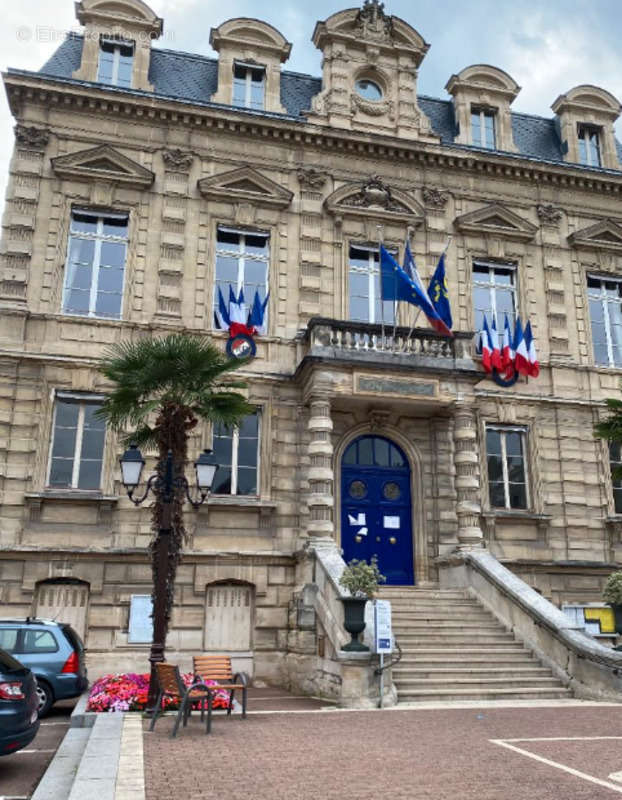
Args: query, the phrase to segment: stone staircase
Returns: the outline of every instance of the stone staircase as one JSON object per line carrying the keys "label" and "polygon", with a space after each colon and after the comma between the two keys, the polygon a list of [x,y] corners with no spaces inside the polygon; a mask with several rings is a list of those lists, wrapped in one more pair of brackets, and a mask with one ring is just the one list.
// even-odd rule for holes
{"label": "stone staircase", "polygon": [[402,650],[402,658],[393,670],[393,678],[400,702],[467,700],[498,700],[572,698],[572,692],[545,667],[485,608],[461,590],[421,589],[413,587],[385,587],[380,590],[380,598],[391,601],[393,633]]}

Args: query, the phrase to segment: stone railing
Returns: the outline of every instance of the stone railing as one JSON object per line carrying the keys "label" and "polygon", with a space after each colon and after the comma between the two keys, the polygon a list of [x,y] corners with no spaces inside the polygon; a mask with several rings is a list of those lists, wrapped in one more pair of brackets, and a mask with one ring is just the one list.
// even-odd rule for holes
{"label": "stone railing", "polygon": [[463,588],[469,591],[509,629],[533,651],[579,698],[620,701],[622,697],[622,653],[602,645],[579,628],[561,611],[503,565],[486,550],[474,549],[439,559],[439,579],[442,588]]}
{"label": "stone railing", "polygon": [[476,369],[472,360],[473,348],[473,334],[468,332],[456,332],[454,338],[445,337],[430,329],[398,327],[360,322],[342,321],[314,316],[309,322],[304,334],[304,341],[307,345],[307,355],[329,358],[365,359],[390,356],[394,358],[434,362],[438,366],[445,366],[453,369],[459,366],[470,369]]}

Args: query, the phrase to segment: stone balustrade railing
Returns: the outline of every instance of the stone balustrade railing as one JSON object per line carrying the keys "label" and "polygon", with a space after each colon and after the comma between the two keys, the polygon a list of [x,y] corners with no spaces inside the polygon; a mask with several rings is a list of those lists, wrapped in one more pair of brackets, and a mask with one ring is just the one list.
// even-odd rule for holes
{"label": "stone balustrade railing", "polygon": [[314,317],[309,321],[304,337],[309,349],[309,354],[331,357],[392,356],[407,358],[418,357],[427,360],[432,359],[444,365],[454,367],[457,361],[464,361],[466,366],[470,366],[473,353],[473,334],[468,332],[456,332],[454,338],[445,337],[430,329],[399,327],[361,322],[344,321],[318,317]]}

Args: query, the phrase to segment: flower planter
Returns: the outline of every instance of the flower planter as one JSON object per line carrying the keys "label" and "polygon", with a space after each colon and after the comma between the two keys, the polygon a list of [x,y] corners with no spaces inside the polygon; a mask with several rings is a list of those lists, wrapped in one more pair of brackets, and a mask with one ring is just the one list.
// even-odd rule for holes
{"label": "flower planter", "polygon": [[360,642],[358,638],[359,634],[365,629],[365,608],[367,601],[366,597],[361,598],[357,597],[342,597],[341,600],[344,606],[344,628],[351,636],[351,641],[342,648],[344,651],[355,652],[369,652],[369,647]]}

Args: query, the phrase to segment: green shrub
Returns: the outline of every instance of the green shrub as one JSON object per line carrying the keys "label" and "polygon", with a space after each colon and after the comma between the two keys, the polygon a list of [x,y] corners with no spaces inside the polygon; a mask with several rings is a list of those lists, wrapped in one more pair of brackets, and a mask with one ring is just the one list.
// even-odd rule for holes
{"label": "green shrub", "polygon": [[610,575],[605,585],[603,592],[603,597],[606,602],[612,605],[622,605],[622,571],[617,571]]}
{"label": "green shrub", "polygon": [[386,582],[386,578],[379,571],[376,557],[373,556],[369,564],[364,560],[354,559],[348,563],[341,576],[339,582],[342,586],[350,592],[353,597],[363,597],[372,598],[377,591],[380,583]]}

